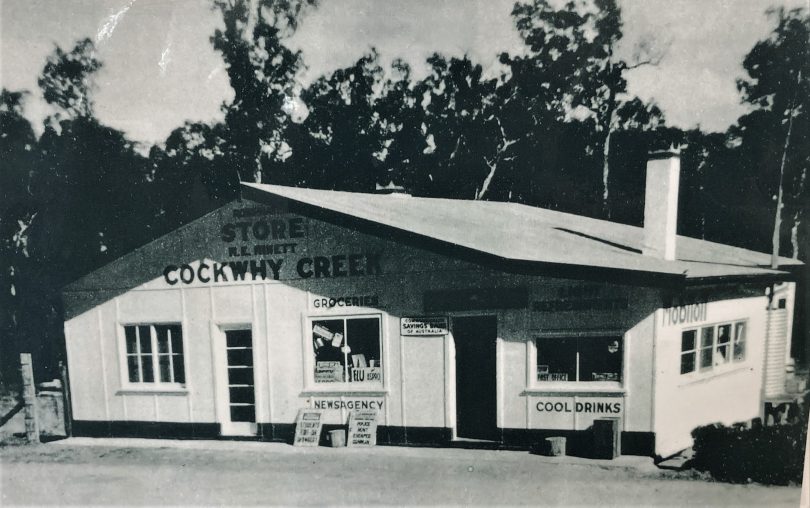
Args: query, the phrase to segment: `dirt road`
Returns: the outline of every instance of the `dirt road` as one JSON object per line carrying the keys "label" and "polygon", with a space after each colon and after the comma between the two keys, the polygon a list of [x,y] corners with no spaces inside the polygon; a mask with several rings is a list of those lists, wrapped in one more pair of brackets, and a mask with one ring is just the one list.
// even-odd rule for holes
{"label": "dirt road", "polygon": [[524,452],[380,447],[372,449],[303,449],[280,444],[244,442],[199,442],[76,439],[29,447],[17,446],[0,449],[0,505],[18,504],[191,505],[472,505],[719,505],[798,506],[800,493],[799,487],[768,487],[756,485],[733,485],[686,479],[686,475],[660,471],[649,460],[626,456],[611,462],[539,457]]}

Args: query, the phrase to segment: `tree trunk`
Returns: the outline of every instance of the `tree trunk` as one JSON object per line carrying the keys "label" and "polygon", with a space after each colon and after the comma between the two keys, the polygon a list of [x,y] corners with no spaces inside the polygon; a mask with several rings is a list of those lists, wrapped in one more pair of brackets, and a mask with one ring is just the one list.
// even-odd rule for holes
{"label": "tree trunk", "polygon": [[609,163],[610,145],[612,132],[609,126],[603,147],[603,160],[602,179],[603,193],[602,197],[603,201],[603,210],[607,218],[610,218],[611,214],[608,202],[609,198],[609,176],[610,170]]}
{"label": "tree trunk", "polygon": [[791,229],[791,241],[792,251],[791,253],[792,259],[797,260],[799,256],[800,251],[799,244],[799,230],[801,223],[801,215],[799,210],[795,210],[793,217],[793,223]]}
{"label": "tree trunk", "polygon": [[[780,166],[779,181],[777,196],[777,200],[774,223],[774,228],[772,240],[772,246],[771,267],[774,269],[778,268],[779,262],[781,215],[783,204],[783,185],[786,160],[790,144],[790,140],[792,131],[793,119],[795,111],[795,96],[789,111],[788,126],[783,149]],[[801,83],[801,71],[799,71],[797,81]]]}
{"label": "tree trunk", "polygon": [[605,134],[603,145],[602,184],[602,204],[604,217],[609,219],[611,216],[611,212],[609,204],[609,182],[610,168],[609,163],[610,145],[612,134],[614,121],[613,117],[616,109],[616,92],[612,87],[609,92],[608,103],[608,108],[605,116],[605,120],[603,127]]}
{"label": "tree trunk", "polygon": [[475,200],[483,200],[489,189],[492,180],[495,175],[497,168],[497,162],[491,164],[487,163],[490,170],[483,182],[480,191],[476,191]]}

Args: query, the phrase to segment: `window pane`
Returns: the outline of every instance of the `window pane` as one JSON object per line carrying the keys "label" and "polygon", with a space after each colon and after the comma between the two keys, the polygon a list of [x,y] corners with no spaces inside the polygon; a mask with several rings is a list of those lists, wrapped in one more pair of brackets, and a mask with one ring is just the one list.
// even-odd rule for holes
{"label": "window pane", "polygon": [[537,340],[537,381],[576,381],[576,354],[577,342],[576,338],[545,338]]}
{"label": "window pane", "polygon": [[230,399],[230,403],[245,403],[254,404],[254,389],[251,385],[250,387],[229,387]]}
{"label": "window pane", "polygon": [[136,330],[134,326],[124,326],[125,336],[126,350],[127,354],[133,354],[137,352]]}
{"label": "window pane", "polygon": [[154,377],[152,359],[152,355],[141,355],[141,364],[143,376],[142,382],[150,383],[154,382]]}
{"label": "window pane", "polygon": [[718,326],[717,347],[715,358],[715,365],[721,365],[730,362],[730,352],[731,330],[731,324]]}
{"label": "window pane", "polygon": [[709,347],[713,346],[714,332],[714,327],[708,327],[701,330],[702,334],[701,341],[701,347]]}
{"label": "window pane", "polygon": [[730,362],[730,357],[729,352],[730,354],[729,348],[730,349],[728,344],[724,345],[718,345],[717,350],[715,356],[715,365],[722,365]]}
{"label": "window pane", "polygon": [[684,374],[695,371],[695,360],[696,352],[689,352],[681,355],[681,374]]}
{"label": "window pane", "polygon": [[135,355],[128,355],[127,358],[127,363],[129,378],[129,382],[139,382],[140,380],[138,361],[138,357]]}
{"label": "window pane", "polygon": [[139,326],[138,331],[140,346],[140,353],[145,354],[151,353],[151,339],[150,326]]}
{"label": "window pane", "polygon": [[382,381],[380,361],[380,327],[378,318],[362,318],[360,319],[346,319],[346,342],[350,349],[347,357],[349,364],[349,382]]}
{"label": "window pane", "polygon": [[696,330],[691,330],[682,332],[682,338],[681,351],[683,352],[687,351],[694,350],[696,346]]}
{"label": "window pane", "polygon": [[170,355],[158,355],[159,370],[160,376],[160,382],[172,382],[171,375]]}
{"label": "window pane", "polygon": [[622,359],[622,340],[618,337],[583,337],[578,339],[579,361],[579,381],[621,381]]}
{"label": "window pane", "polygon": [[228,366],[253,366],[253,349],[232,349],[227,351],[228,361]]}
{"label": "window pane", "polygon": [[740,361],[744,360],[745,356],[745,322],[741,322],[736,324],[735,329],[735,333],[733,349],[734,359],[736,361]]}
{"label": "window pane", "polygon": [[714,328],[712,327],[701,328],[701,339],[700,362],[700,369],[707,369],[712,367],[712,361],[714,345]]}
{"label": "window pane", "polygon": [[718,327],[718,331],[717,344],[725,344],[730,342],[731,332],[731,324],[726,324],[728,325],[723,325]]}
{"label": "window pane", "polygon": [[228,368],[229,384],[232,385],[250,385],[252,386],[254,382],[253,377],[253,369],[245,368]]}
{"label": "window pane", "polygon": [[247,405],[245,406],[230,406],[231,420],[233,422],[255,422],[255,409],[253,405]]}
{"label": "window pane", "polygon": [[184,365],[183,356],[180,354],[174,354],[173,358],[174,382],[179,383],[185,383],[184,369]]}
{"label": "window pane", "polygon": [[240,347],[244,347],[248,348],[252,347],[252,330],[230,330],[226,332],[226,342],[228,348]]}
{"label": "window pane", "polygon": [[164,326],[155,326],[156,333],[157,337],[158,351],[159,354],[164,354],[169,353],[169,344],[168,327]]}
{"label": "window pane", "polygon": [[344,319],[330,319],[312,321],[312,337],[315,360],[314,373],[315,383],[344,382],[345,364],[346,358],[341,348],[344,344],[345,332],[346,334]]}
{"label": "window pane", "polygon": [[173,353],[182,355],[183,351],[182,332],[182,327],[179,325],[169,325],[168,328],[170,333],[171,341],[171,347]]}

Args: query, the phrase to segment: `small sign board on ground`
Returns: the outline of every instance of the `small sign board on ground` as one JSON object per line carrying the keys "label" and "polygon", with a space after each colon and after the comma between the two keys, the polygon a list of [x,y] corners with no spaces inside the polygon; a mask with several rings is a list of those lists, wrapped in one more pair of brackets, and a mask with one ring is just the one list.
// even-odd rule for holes
{"label": "small sign board on ground", "polygon": [[347,446],[354,447],[368,447],[376,445],[377,423],[377,418],[378,412],[375,410],[354,410],[350,415],[349,422]]}
{"label": "small sign board on ground", "polygon": [[448,317],[444,316],[425,316],[421,317],[400,317],[401,336],[416,336],[447,335],[449,331]]}
{"label": "small sign board on ground", "polygon": [[320,436],[322,428],[322,414],[321,410],[307,408],[303,408],[299,410],[296,420],[295,434],[294,441],[294,446],[318,446],[320,440]]}

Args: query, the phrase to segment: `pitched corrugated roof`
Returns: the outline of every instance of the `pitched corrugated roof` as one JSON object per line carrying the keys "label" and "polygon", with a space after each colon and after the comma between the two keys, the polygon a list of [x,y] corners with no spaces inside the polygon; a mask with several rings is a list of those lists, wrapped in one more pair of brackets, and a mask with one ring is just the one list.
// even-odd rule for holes
{"label": "pitched corrugated roof", "polygon": [[[246,198],[261,201],[263,196],[272,195],[421,236],[502,258],[507,260],[617,269],[696,278],[772,275],[785,273],[770,269],[770,255],[717,243],[681,236],[677,238],[677,261],[667,261],[642,254],[643,228],[514,203],[415,197],[401,194],[372,194],[300,188],[242,182]],[[780,258],[783,265],[794,265],[802,263],[788,258]]]}

